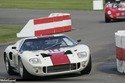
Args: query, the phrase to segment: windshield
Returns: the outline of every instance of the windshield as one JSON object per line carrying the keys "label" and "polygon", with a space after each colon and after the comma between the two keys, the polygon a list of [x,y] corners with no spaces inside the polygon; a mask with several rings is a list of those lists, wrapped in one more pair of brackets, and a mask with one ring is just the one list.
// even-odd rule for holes
{"label": "windshield", "polygon": [[69,38],[65,36],[58,36],[56,37],[52,36],[54,37],[41,38],[33,39],[29,39],[25,40],[20,49],[20,51],[29,51],[42,50],[53,49],[63,47],[67,47],[76,45],[76,42],[75,42]]}
{"label": "windshield", "polygon": [[112,6],[114,8],[125,8],[125,2],[122,2],[118,3],[113,3]]}

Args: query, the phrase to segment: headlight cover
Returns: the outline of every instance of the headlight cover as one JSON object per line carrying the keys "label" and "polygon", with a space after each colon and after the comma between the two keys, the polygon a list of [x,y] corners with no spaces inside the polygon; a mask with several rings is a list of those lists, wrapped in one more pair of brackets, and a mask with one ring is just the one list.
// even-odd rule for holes
{"label": "headlight cover", "polygon": [[107,13],[110,15],[111,13],[110,9]]}
{"label": "headlight cover", "polygon": [[78,52],[77,54],[79,58],[83,58],[87,57],[87,52],[83,51],[85,52]]}
{"label": "headlight cover", "polygon": [[30,60],[29,58],[29,62],[32,64],[37,64],[42,62],[37,58],[31,58]]}

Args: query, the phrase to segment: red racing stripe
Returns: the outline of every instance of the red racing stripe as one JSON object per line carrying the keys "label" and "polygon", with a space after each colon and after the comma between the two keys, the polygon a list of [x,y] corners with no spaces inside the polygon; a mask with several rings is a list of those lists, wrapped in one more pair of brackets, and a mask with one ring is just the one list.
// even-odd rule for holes
{"label": "red racing stripe", "polygon": [[70,15],[66,15],[64,16],[60,16],[52,17],[48,17],[36,19],[34,19],[34,25],[47,23],[55,22],[64,20],[68,20],[71,19]]}
{"label": "red racing stripe", "polygon": [[116,58],[120,60],[124,60],[125,62],[125,48],[121,48],[116,46]]}
{"label": "red racing stripe", "polygon": [[49,35],[53,34],[57,33],[55,34],[60,33],[70,31],[71,31],[71,25],[67,26],[65,26],[53,28],[42,30],[35,31],[35,36],[39,37],[37,36]]}
{"label": "red racing stripe", "polygon": [[68,56],[62,52],[60,53],[56,53],[50,54],[51,56],[50,57],[54,66],[60,65],[69,64],[70,62]]}

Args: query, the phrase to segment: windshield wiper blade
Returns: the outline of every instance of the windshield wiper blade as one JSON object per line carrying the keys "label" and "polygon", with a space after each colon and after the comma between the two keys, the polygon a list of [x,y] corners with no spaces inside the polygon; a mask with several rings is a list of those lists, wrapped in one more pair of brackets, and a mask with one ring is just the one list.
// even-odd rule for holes
{"label": "windshield wiper blade", "polygon": [[50,49],[57,46],[61,44],[62,43],[58,43],[56,44],[55,44],[49,47],[45,48],[45,50]]}

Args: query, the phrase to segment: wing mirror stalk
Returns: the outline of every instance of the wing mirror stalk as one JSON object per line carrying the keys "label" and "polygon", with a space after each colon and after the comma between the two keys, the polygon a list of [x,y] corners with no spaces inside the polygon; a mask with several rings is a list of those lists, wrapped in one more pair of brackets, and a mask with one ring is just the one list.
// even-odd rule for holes
{"label": "wing mirror stalk", "polygon": [[78,43],[82,42],[81,41],[81,39],[77,40]]}

